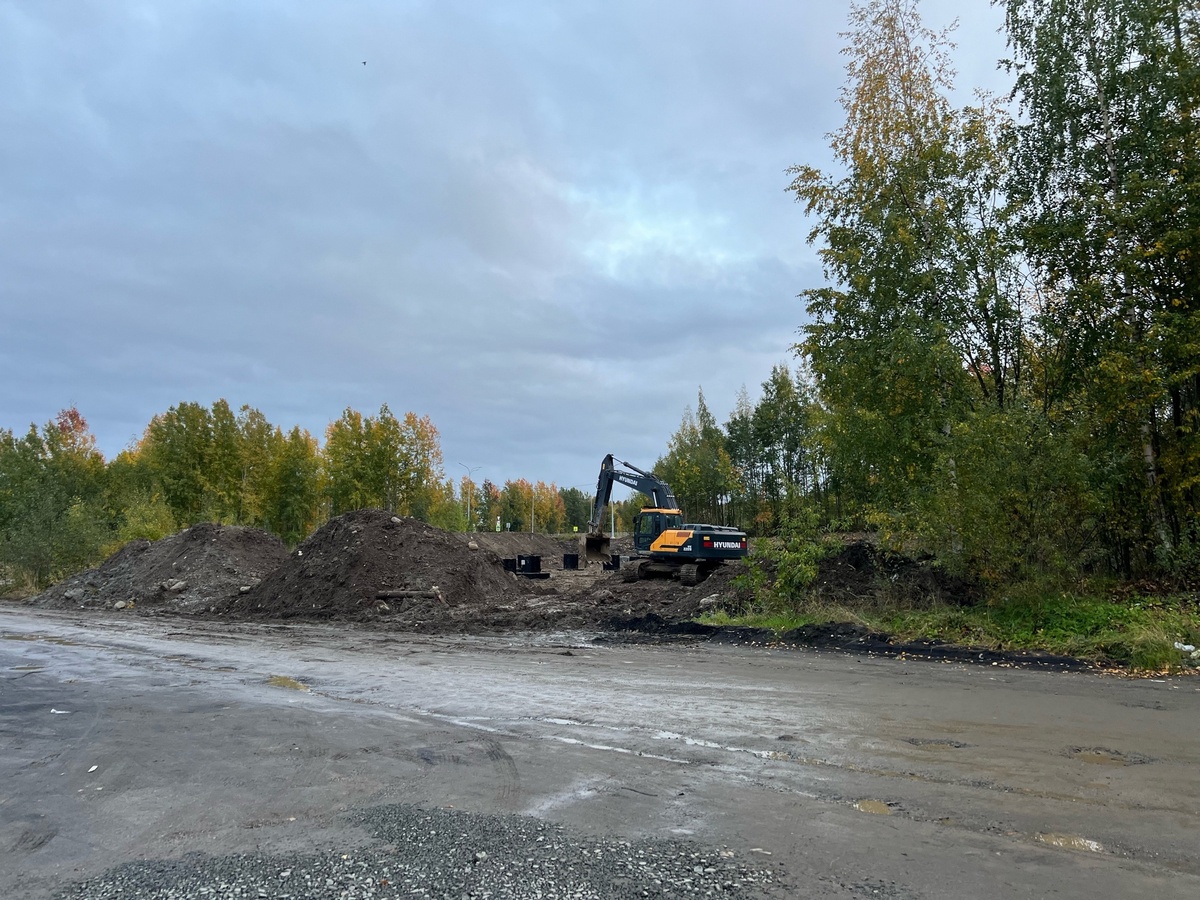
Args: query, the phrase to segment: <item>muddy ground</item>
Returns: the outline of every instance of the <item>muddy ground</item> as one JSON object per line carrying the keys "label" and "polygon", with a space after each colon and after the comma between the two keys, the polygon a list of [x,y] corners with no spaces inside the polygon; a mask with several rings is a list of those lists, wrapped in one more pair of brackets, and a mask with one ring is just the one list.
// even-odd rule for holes
{"label": "muddy ground", "polygon": [[740,647],[596,645],[589,634],[425,635],[385,631],[366,623],[217,619],[0,608],[0,896],[31,900],[290,896],[321,900],[376,897],[568,898],[712,897],[931,900],[969,898],[1194,898],[1200,895],[1200,688],[1193,678],[1140,679]]}
{"label": "muddy ground", "polygon": [[143,610],[167,610],[183,613],[197,612],[237,595],[240,590],[255,585],[286,561],[289,555],[280,538],[259,529],[202,523],[158,541],[137,540],[130,542],[97,567],[68,578],[28,601],[30,605],[51,609],[107,609],[132,607]]}
{"label": "muddy ground", "polygon": [[[180,614],[225,620],[354,622],[397,632],[474,634],[581,630],[606,633],[600,640],[659,643],[685,641],[836,648],[851,652],[1076,669],[1086,664],[1049,654],[1000,652],[925,642],[901,642],[852,624],[832,622],[777,635],[764,629],[700,625],[693,621],[700,613],[722,607],[736,609],[743,600],[736,585],[743,563],[724,564],[699,586],[685,587],[676,579],[635,580],[628,565],[629,539],[618,539],[611,549],[627,563],[613,571],[579,557],[577,569],[566,566],[568,556],[580,556],[579,540],[525,533],[453,533],[381,510],[360,510],[331,520],[290,553],[273,535],[255,529],[202,524],[156,542],[134,541],[93,570],[76,575],[26,602],[33,606],[61,610],[119,610],[136,615]],[[968,604],[979,600],[977,586],[954,578],[925,560],[914,560],[857,539],[821,561],[811,592],[822,600],[850,603],[881,598],[911,606],[946,602]],[[543,578],[528,578],[510,571],[504,562],[521,556],[537,556]]]}
{"label": "muddy ground", "polygon": [[[1200,872],[1195,840],[1200,689],[1189,679],[1118,680],[1082,671],[1018,671],[1014,667],[1079,670],[1075,660],[1021,659],[952,647],[901,645],[852,625],[831,623],[786,634],[696,624],[699,611],[737,600],[735,565],[691,589],[673,581],[627,581],[624,571],[563,569],[572,543],[537,535],[453,535],[375,509],[335,518],[291,553],[263,532],[206,525],[120,551],[100,566],[0,614],[0,859],[0,896],[51,898],[258,896],[333,898],[425,895],[619,898],[688,896],[858,898],[1196,896]],[[821,565],[818,591],[909,590],[909,602],[954,602],[959,587],[926,568],[853,542]],[[505,569],[504,558],[539,553],[547,579],[524,579]]]}
{"label": "muddy ground", "polygon": [[[275,537],[255,529],[200,525],[153,543],[141,541],[128,545],[96,568],[72,577],[26,602],[45,609],[125,609],[144,614],[178,613],[222,618],[362,622],[390,629],[427,633],[604,628],[617,616],[628,619],[656,615],[670,621],[687,621],[728,594],[737,566],[730,566],[693,589],[672,580],[629,581],[629,570],[604,571],[600,565],[580,560],[581,569],[564,569],[564,556],[579,553],[578,541],[542,535],[506,533],[455,534],[380,510],[361,510],[332,519],[289,554]],[[538,555],[543,578],[528,578],[506,570],[504,561],[521,555]]]}

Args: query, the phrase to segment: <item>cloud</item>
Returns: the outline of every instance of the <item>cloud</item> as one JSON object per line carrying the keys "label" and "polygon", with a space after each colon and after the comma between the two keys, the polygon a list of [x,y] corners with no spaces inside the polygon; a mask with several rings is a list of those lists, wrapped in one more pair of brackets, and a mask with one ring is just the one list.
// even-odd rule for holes
{"label": "cloud", "polygon": [[[182,401],[248,403],[285,428],[297,423],[319,434],[348,405],[371,413],[383,404],[432,416],[449,461],[486,466],[478,475],[586,484],[606,451],[652,464],[700,386],[720,419],[744,383],[753,389],[787,353],[804,313],[796,294],[822,280],[801,211],[784,192],[788,164],[826,161],[825,134],[837,125],[844,3],[558,3],[359,0],[318,8],[286,2],[96,0],[69,4],[9,0],[0,17],[0,293],[5,324],[0,365],[0,426],[21,430],[71,403],[79,405],[110,455],[138,434],[152,415]],[[974,30],[972,62],[997,54]]]}

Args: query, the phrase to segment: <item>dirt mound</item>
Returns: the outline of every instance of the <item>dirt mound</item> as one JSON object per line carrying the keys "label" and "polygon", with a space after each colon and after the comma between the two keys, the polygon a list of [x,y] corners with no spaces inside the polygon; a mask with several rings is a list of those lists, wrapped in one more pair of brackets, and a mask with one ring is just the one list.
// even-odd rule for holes
{"label": "dirt mound", "polygon": [[425,629],[458,627],[474,618],[474,612],[519,596],[522,590],[496,554],[482,548],[473,550],[455,535],[414,519],[397,517],[382,509],[354,511],[333,519],[308,538],[273,573],[255,588],[225,605],[221,611],[230,615],[277,618],[389,618],[399,625]]}
{"label": "dirt mound", "polygon": [[465,542],[475,542],[480,547],[490,551],[503,558],[514,558],[520,555],[538,555],[542,557],[544,568],[561,568],[563,554],[576,554],[580,552],[578,540],[547,535],[518,532],[474,532],[472,533],[455,533],[454,536]]}
{"label": "dirt mound", "polygon": [[54,609],[110,608],[119,603],[187,611],[212,605],[237,595],[241,588],[255,585],[287,558],[287,550],[277,537],[260,529],[203,523],[157,541],[135,540],[125,545],[98,567],[75,575],[27,601],[32,605]]}
{"label": "dirt mound", "polygon": [[808,588],[809,595],[814,598],[848,605],[865,603],[919,608],[938,603],[970,605],[983,599],[980,585],[948,573],[931,557],[915,558],[882,549],[867,541],[853,541],[835,554],[824,558],[819,562],[817,576]]}
{"label": "dirt mound", "polygon": [[[221,606],[220,614],[245,617],[364,620],[382,627],[413,631],[477,633],[514,630],[603,630],[614,617],[644,616],[652,613],[671,620],[688,620],[704,608],[715,606],[730,577],[723,570],[698,587],[686,588],[673,579],[630,581],[631,570],[604,571],[596,563],[574,572],[562,569],[562,553],[575,551],[575,541],[530,534],[468,535],[448,532],[412,519],[394,517],[380,509],[350,513],[331,521],[302,544],[278,569],[254,589]],[[502,559],[533,553],[541,554],[544,579],[525,579],[504,570]]]}

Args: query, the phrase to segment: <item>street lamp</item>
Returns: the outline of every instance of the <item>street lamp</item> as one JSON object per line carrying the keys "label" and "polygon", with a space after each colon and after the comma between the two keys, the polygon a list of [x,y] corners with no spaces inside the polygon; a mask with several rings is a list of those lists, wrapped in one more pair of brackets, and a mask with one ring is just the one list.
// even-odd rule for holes
{"label": "street lamp", "polygon": [[473,530],[471,515],[471,496],[473,493],[473,473],[483,466],[469,467],[461,463],[456,463],[468,471],[467,509],[467,517],[468,531]]}

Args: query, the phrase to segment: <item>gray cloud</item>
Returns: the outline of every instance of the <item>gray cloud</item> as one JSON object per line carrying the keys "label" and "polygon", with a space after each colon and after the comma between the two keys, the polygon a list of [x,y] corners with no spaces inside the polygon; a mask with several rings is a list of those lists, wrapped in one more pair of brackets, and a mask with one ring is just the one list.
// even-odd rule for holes
{"label": "gray cloud", "polygon": [[[242,3],[0,0],[0,312],[0,426],[21,430],[77,403],[110,456],[139,434],[150,416],[182,401],[248,403],[285,428],[298,423],[317,434],[346,407],[427,413],[440,429],[450,477],[466,462],[494,480],[522,477],[586,486],[605,451],[653,463],[701,385],[717,417],[725,417],[743,383],[754,388],[787,353],[804,312],[795,294],[822,281],[801,212],[784,192],[790,163],[828,164],[824,134],[837,126],[844,3],[495,4],[455,2]],[[960,69],[982,82],[1003,50],[990,7],[961,28]],[[953,3],[926,3],[930,23],[948,22]]]}

